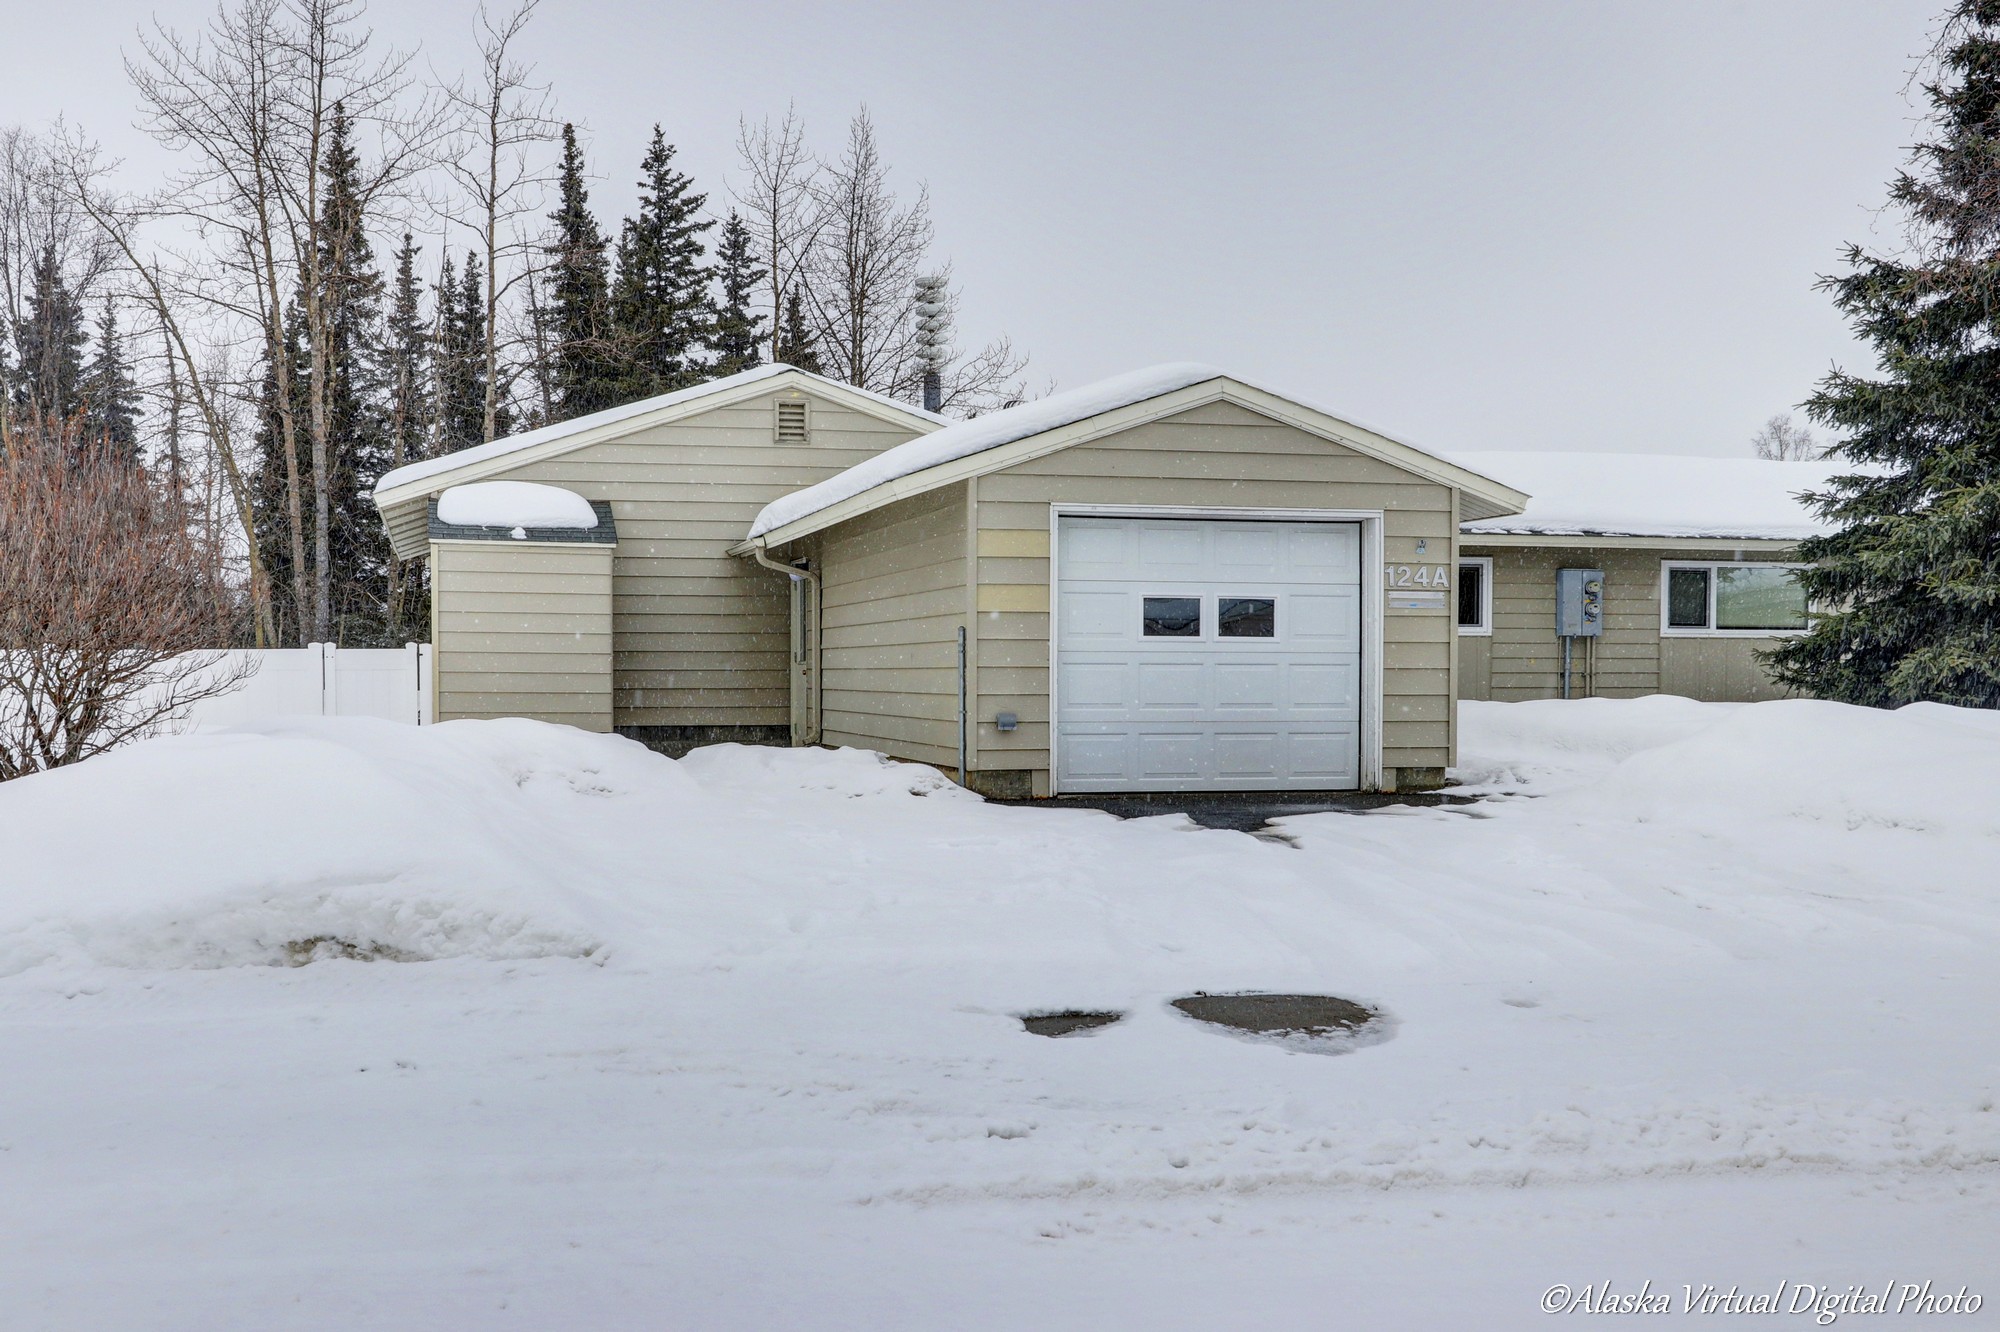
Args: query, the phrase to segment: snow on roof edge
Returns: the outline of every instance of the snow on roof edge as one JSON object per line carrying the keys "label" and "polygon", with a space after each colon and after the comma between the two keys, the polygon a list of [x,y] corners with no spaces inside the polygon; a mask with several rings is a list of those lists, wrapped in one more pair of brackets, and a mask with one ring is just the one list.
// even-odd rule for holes
{"label": "snow on roof edge", "polygon": [[473,464],[498,458],[565,436],[639,417],[661,409],[700,399],[725,390],[773,378],[790,371],[821,384],[882,403],[919,418],[945,423],[947,419],[922,408],[782,363],[758,367],[671,392],[506,437],[441,456],[415,461],[384,474],[376,483],[373,493],[377,498],[389,490]]}
{"label": "snow on roof edge", "polygon": [[950,462],[1210,380],[1228,379],[1374,434],[1509,489],[1514,487],[1456,457],[1408,444],[1394,436],[1292,394],[1270,389],[1214,366],[1196,362],[1172,362],[1132,371],[967,421],[954,422],[943,429],[896,446],[820,482],[772,501],[757,515],[745,539],[752,540],[890,482]]}
{"label": "snow on roof edge", "polygon": [[1851,464],[1826,460],[1783,462],[1738,457],[1588,452],[1495,451],[1452,455],[1454,462],[1478,462],[1506,476],[1531,497],[1524,513],[1462,522],[1459,531],[1469,539],[1484,535],[1799,541],[1827,530],[1800,496],[1823,487],[1832,475],[1853,469]]}

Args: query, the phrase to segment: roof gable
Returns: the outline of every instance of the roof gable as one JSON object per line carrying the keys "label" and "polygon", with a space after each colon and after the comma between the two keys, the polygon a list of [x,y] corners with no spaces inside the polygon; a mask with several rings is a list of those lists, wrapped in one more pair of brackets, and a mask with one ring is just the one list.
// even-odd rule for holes
{"label": "roof gable", "polygon": [[666,394],[529,431],[439,457],[417,461],[383,475],[373,492],[378,508],[385,509],[451,486],[503,474],[516,467],[668,423],[786,387],[795,387],[913,430],[930,433],[945,424],[946,419],[886,397],[782,364],[764,366]]}
{"label": "roof gable", "polygon": [[1224,401],[1400,467],[1415,475],[1460,489],[1482,515],[1519,511],[1528,496],[1457,464],[1292,399],[1270,392],[1205,365],[1178,363],[1138,371],[938,430],[890,449],[827,480],[772,502],[761,512],[738,549],[790,541],[899,499],[1008,467],[1212,402]]}

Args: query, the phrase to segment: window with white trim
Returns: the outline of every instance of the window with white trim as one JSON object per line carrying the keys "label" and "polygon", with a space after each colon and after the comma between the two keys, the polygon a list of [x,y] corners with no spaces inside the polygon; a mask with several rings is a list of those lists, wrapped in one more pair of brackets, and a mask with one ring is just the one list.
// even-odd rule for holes
{"label": "window with white trim", "polygon": [[1796,565],[1769,562],[1713,562],[1665,561],[1661,573],[1661,631],[1664,636],[1703,637],[1771,637],[1803,632],[1810,626],[1806,593],[1795,577]]}
{"label": "window with white trim", "polygon": [[1492,631],[1492,580],[1493,562],[1490,557],[1464,557],[1458,561],[1457,616],[1458,632],[1462,635],[1490,635]]}

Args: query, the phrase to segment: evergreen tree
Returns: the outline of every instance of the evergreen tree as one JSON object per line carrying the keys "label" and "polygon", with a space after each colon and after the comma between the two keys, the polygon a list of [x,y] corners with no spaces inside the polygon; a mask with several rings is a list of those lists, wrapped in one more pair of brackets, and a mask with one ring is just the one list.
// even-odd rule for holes
{"label": "evergreen tree", "polygon": [[383,641],[388,594],[389,550],[384,529],[370,499],[375,482],[388,470],[390,456],[380,359],[382,282],[366,232],[359,193],[360,164],[351,142],[351,123],[336,103],[325,152],[320,264],[325,299],[327,440],[331,609],[336,641],[364,646]]}
{"label": "evergreen tree", "polygon": [[563,127],[563,153],[559,182],[559,207],[549,216],[555,232],[544,250],[551,258],[548,288],[556,418],[569,419],[614,405],[619,401],[618,370],[609,312],[609,278],[606,241],[588,207],[583,161],[573,125]]}
{"label": "evergreen tree", "polygon": [[68,418],[80,409],[85,333],[82,303],[65,281],[54,244],[45,245],[31,275],[27,317],[17,322],[15,333],[18,359],[15,376],[15,404],[23,410],[44,416]]}
{"label": "evergreen tree", "polygon": [[85,370],[81,393],[85,418],[85,437],[92,443],[109,449],[135,466],[139,460],[137,420],[139,413],[137,388],[117,328],[115,308],[107,296],[98,325],[96,354]]}
{"label": "evergreen tree", "polygon": [[800,291],[795,286],[788,296],[785,308],[785,319],[779,331],[777,362],[816,374],[823,373],[822,363],[817,351],[817,336],[807,322]]}
{"label": "evergreen tree", "polygon": [[[396,254],[390,308],[385,325],[379,374],[386,392],[385,419],[391,468],[424,457],[430,426],[430,339],[422,308],[422,282],[415,267],[420,250],[406,231]],[[389,553],[386,635],[391,642],[424,637],[429,616],[425,562],[400,560]]]}
{"label": "evergreen tree", "polygon": [[[483,273],[477,252],[467,251],[462,279],[456,279],[448,254],[444,261],[437,290],[438,324],[435,419],[437,453],[453,452],[484,443],[485,403]],[[505,434],[510,422],[497,433]]]}
{"label": "evergreen tree", "polygon": [[381,351],[379,375],[386,394],[385,412],[391,468],[423,457],[429,426],[429,331],[423,318],[423,284],[415,267],[421,248],[414,245],[412,234],[405,232],[395,257],[395,270]]}
{"label": "evergreen tree", "polygon": [[732,210],[722,229],[716,253],[716,276],[719,293],[708,341],[714,357],[713,372],[718,375],[729,375],[758,366],[761,360],[763,316],[751,312],[751,304],[758,285],[767,274],[756,263],[750,231],[739,214]]}
{"label": "evergreen tree", "polygon": [[2000,216],[1990,204],[2000,189],[2000,0],[1960,0],[1949,21],[1940,71],[1926,86],[1935,134],[1891,185],[1891,199],[1910,217],[1917,242],[1904,258],[1881,258],[1850,246],[1847,273],[1821,283],[1877,352],[1878,378],[1832,372],[1806,405],[1812,419],[1843,433],[1830,452],[1866,470],[1837,478],[1815,500],[1834,532],[1802,543],[1800,580],[1821,614],[1808,633],[1783,643],[1769,658],[1776,680],[1820,697],[1880,706],[1922,700],[2000,708]]}
{"label": "evergreen tree", "polygon": [[656,124],[643,161],[637,217],[625,219],[616,253],[617,273],[610,300],[621,370],[620,401],[630,401],[683,388],[704,379],[695,352],[707,333],[711,318],[701,235],[714,224],[697,216],[707,196],[691,193],[692,179],[672,167],[675,151]]}
{"label": "evergreen tree", "polygon": [[[258,464],[251,496],[254,528],[259,539],[261,559],[267,574],[277,642],[304,645],[311,629],[311,607],[298,605],[295,590],[283,441],[277,386],[277,368],[267,356],[259,392],[258,427],[253,443]],[[295,420],[304,418],[307,371],[304,320],[295,301],[285,309],[282,352],[288,359]],[[313,515],[309,506],[304,513],[308,535]]]}

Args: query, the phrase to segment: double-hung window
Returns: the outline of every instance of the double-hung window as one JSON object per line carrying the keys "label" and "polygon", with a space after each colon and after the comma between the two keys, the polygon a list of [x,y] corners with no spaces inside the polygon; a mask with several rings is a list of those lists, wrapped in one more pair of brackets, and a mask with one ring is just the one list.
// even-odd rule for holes
{"label": "double-hung window", "polygon": [[1664,636],[1741,637],[1769,637],[1803,632],[1810,624],[1805,593],[1793,573],[1797,566],[1775,563],[1740,563],[1664,561],[1661,576],[1661,631]]}
{"label": "double-hung window", "polygon": [[1459,635],[1490,635],[1492,631],[1492,580],[1493,560],[1488,557],[1465,557],[1458,562],[1457,621]]}

